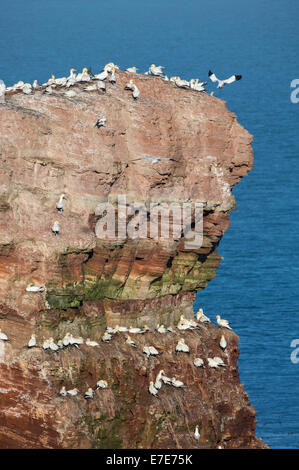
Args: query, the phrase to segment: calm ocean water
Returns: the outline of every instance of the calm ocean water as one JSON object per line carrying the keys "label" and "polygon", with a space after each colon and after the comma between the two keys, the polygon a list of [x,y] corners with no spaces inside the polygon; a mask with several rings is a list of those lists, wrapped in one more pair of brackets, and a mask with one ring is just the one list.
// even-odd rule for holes
{"label": "calm ocean water", "polygon": [[91,66],[96,70],[111,60],[123,68],[136,64],[143,72],[152,62],[165,65],[167,74],[190,78],[196,76],[205,81],[209,67],[221,78],[235,73],[244,75],[242,80],[216,94],[227,101],[228,108],[238,114],[238,121],[254,135],[255,169],[233,190],[239,207],[231,214],[231,226],[221,242],[219,252],[224,258],[217,277],[199,297],[197,303],[203,306],[206,313],[213,318],[219,313],[229,320],[240,337],[241,356],[239,362],[241,377],[252,403],[257,411],[257,432],[272,448],[299,448],[299,365],[290,362],[290,343],[293,338],[299,338],[299,325],[296,318],[298,304],[299,238],[299,210],[298,189],[299,145],[298,141],[299,105],[290,102],[290,81],[299,77],[299,38],[298,21],[299,5],[297,0],[208,0],[152,0],[148,2],[141,0],[90,0],[86,3],[78,0],[53,0],[46,2],[35,0],[4,2],[0,0],[0,78],[10,85],[18,80],[44,82],[52,72],[57,76],[64,76],[72,66],[78,69]]}

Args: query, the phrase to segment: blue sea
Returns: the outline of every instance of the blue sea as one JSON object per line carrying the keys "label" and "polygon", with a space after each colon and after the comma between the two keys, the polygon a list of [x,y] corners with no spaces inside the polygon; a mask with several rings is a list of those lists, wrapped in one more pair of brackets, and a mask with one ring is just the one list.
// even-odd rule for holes
{"label": "blue sea", "polygon": [[241,379],[257,412],[257,433],[271,448],[299,448],[299,365],[291,362],[291,341],[299,337],[298,311],[299,233],[299,141],[298,137],[299,105],[291,102],[291,81],[299,77],[299,0],[183,0],[152,0],[148,2],[141,0],[90,0],[86,3],[79,0],[15,0],[11,2],[0,1],[0,77],[8,84],[36,79],[41,83],[52,74],[64,77],[72,66],[79,70],[84,66],[99,70],[106,62],[113,61],[123,68],[134,65],[144,72],[151,63],[166,65],[166,74],[187,78],[196,77],[206,81],[209,68],[222,79],[234,73],[243,75],[243,79],[219,91],[217,95],[225,100],[229,109],[237,114],[239,122],[254,136],[255,169],[234,189],[238,207],[231,215],[231,226],[220,243],[219,252],[224,258],[218,271],[218,275],[198,297],[197,302],[213,320],[218,312],[229,320],[240,337],[241,355],[239,361]]}

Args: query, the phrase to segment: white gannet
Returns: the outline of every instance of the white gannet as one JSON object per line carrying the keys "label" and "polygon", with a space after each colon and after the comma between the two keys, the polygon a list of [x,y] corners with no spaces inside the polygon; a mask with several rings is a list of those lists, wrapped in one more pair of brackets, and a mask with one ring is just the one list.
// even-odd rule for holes
{"label": "white gannet", "polygon": [[44,350],[46,350],[50,348],[50,343],[49,339],[48,339],[44,340],[44,341],[42,346]]}
{"label": "white gannet", "polygon": [[118,328],[117,324],[115,328],[108,326],[106,328],[106,332],[110,334],[116,334],[119,330],[119,326]]}
{"label": "white gannet", "polygon": [[5,83],[1,80],[0,81],[0,101],[4,96],[6,91],[6,87]]}
{"label": "white gannet", "polygon": [[149,332],[150,332],[150,329],[147,324],[144,324],[143,331],[144,333]]}
{"label": "white gannet", "polygon": [[77,83],[76,80],[76,75],[72,76],[74,77],[71,77],[67,80],[66,87],[69,88],[72,86],[73,86]]}
{"label": "white gannet", "polygon": [[198,441],[200,440],[200,435],[199,428],[198,424],[195,429],[194,436],[195,440]]}
{"label": "white gannet", "polygon": [[157,396],[158,392],[159,391],[155,388],[154,383],[153,381],[150,381],[150,384],[148,390],[150,391],[148,392],[155,396]]}
{"label": "white gannet", "polygon": [[136,72],[138,69],[134,66],[135,67],[130,67],[125,70],[126,71],[130,73],[136,73]]}
{"label": "white gannet", "polygon": [[96,389],[106,389],[108,388],[108,384],[106,380],[99,380],[96,385],[97,385]]}
{"label": "white gannet", "polygon": [[53,351],[57,351],[59,348],[54,341],[55,340],[51,337],[50,339],[49,337],[49,349],[51,349]]}
{"label": "white gannet", "polygon": [[44,95],[45,93],[47,94],[51,94],[53,93],[53,89],[52,86],[47,86],[45,90],[43,91]]}
{"label": "white gannet", "polygon": [[177,77],[177,78],[174,82],[177,87],[184,88],[189,88],[190,86],[188,81],[184,80],[179,77]]}
{"label": "white gannet", "polygon": [[166,333],[167,331],[163,324],[161,325],[157,325],[157,331],[162,334]]}
{"label": "white gannet", "polygon": [[27,344],[28,348],[30,348],[35,347],[37,342],[36,341],[36,335],[34,334],[32,334],[31,337],[28,342],[28,346]]}
{"label": "white gannet", "polygon": [[196,319],[199,321],[203,323],[207,323],[211,322],[209,318],[203,313],[203,309],[201,307],[196,314]]}
{"label": "white gannet", "polygon": [[131,327],[130,325],[129,332],[130,333],[134,334],[143,333],[143,330],[141,328],[137,327]]}
{"label": "white gannet", "polygon": [[66,334],[62,340],[63,346],[67,347],[70,343],[70,333],[66,333]]}
{"label": "white gannet", "polygon": [[73,73],[77,70],[73,68],[71,68],[70,71],[70,73],[68,77],[67,76],[67,80],[72,80],[76,78],[76,74]]}
{"label": "white gannet", "polygon": [[221,319],[220,315],[217,315],[216,317],[218,325],[221,327],[224,327],[229,329],[231,330],[233,329],[229,326],[229,322],[227,320],[223,319]]}
{"label": "white gannet", "polygon": [[125,86],[125,90],[133,90],[133,86],[134,84],[132,78]]}
{"label": "white gannet", "polygon": [[177,380],[174,376],[171,380],[173,386],[177,388],[181,388],[185,387],[184,383],[182,381],[178,380]]}
{"label": "white gannet", "polygon": [[189,346],[185,344],[185,342],[184,338],[181,338],[178,342],[176,348],[176,352],[182,352],[189,353],[190,351],[190,350]]}
{"label": "white gannet", "polygon": [[214,357],[213,360],[218,364],[216,365],[224,367],[226,366],[223,360],[221,359],[223,358],[218,357]]}
{"label": "white gannet", "polygon": [[161,379],[164,371],[162,370],[157,374],[156,379],[154,385],[154,387],[158,390],[160,390],[162,387],[162,381]]}
{"label": "white gannet", "polygon": [[59,392],[59,396],[60,395],[64,397],[68,394],[67,393],[65,386],[62,386],[62,387]]}
{"label": "white gannet", "polygon": [[99,346],[99,343],[93,340],[91,340],[88,338],[85,343],[88,347],[89,346],[94,347]]}
{"label": "white gannet", "polygon": [[161,78],[165,79],[163,80],[165,81],[169,81],[169,79],[167,75],[163,75],[165,76]]}
{"label": "white gannet", "polygon": [[164,375],[164,370],[163,373],[161,376],[161,378],[164,384],[171,385],[172,385],[172,379]]}
{"label": "white gannet", "polygon": [[59,348],[59,349],[63,349],[64,346],[62,340],[58,340],[57,344]]}
{"label": "white gannet", "polygon": [[113,71],[113,68],[117,68],[118,70],[118,66],[116,65],[112,62],[111,62],[107,64],[106,64],[104,68],[104,70],[108,70],[106,71],[110,73]]}
{"label": "white gannet", "polygon": [[116,83],[116,80],[115,69],[116,71],[115,66],[112,70],[111,75],[109,79],[110,84],[111,83],[114,84]]}
{"label": "white gannet", "polygon": [[88,91],[88,92],[92,91],[96,91],[97,90],[97,86],[96,84],[92,84],[90,85],[89,85],[82,90],[84,91]]}
{"label": "white gannet", "polygon": [[65,86],[66,86],[68,79],[66,77],[62,77],[62,78],[55,79],[55,84],[62,87]]}
{"label": "white gannet", "polygon": [[106,92],[106,86],[105,82],[101,81],[98,81],[96,87],[97,85],[97,89],[102,90],[100,91]]}
{"label": "white gannet", "polygon": [[43,85],[43,86],[47,85],[51,85],[55,84],[56,80],[54,75],[52,75],[50,79],[44,84]]}
{"label": "white gannet", "polygon": [[84,339],[81,337],[73,337],[71,334],[71,339],[70,344],[77,345],[84,344]]}
{"label": "white gannet", "polygon": [[204,363],[203,359],[199,358],[195,358],[193,362],[194,365],[199,368],[204,367]]}
{"label": "white gannet", "polygon": [[133,341],[129,335],[127,337],[126,344],[128,344],[132,346],[132,347],[136,347],[136,344],[134,340]]}
{"label": "white gannet", "polygon": [[108,72],[106,69],[100,73],[93,76],[93,79],[97,80],[101,80],[101,81],[105,80],[108,76]]}
{"label": "white gannet", "polygon": [[105,331],[103,336],[102,337],[102,341],[105,342],[110,342],[112,338],[112,335],[110,334],[106,331]]}
{"label": "white gannet", "polygon": [[212,82],[218,82],[217,88],[222,88],[224,85],[232,83],[241,79],[242,77],[242,75],[233,75],[227,79],[223,80],[219,80],[213,72],[209,71],[209,78],[210,78]]}
{"label": "white gannet", "polygon": [[144,346],[143,351],[149,358],[150,355],[155,356],[159,354],[159,353],[155,347],[153,346]]}
{"label": "white gannet", "polygon": [[128,330],[128,328],[124,326],[119,326],[118,329],[119,332],[127,332]]}
{"label": "white gannet", "polygon": [[25,94],[31,94],[32,92],[32,87],[30,83],[26,83],[26,85],[25,83],[22,89],[22,92]]}
{"label": "white gannet", "polygon": [[227,346],[227,342],[224,335],[221,335],[220,343],[219,344],[222,349],[225,350]]}
{"label": "white gannet", "polygon": [[170,327],[167,327],[167,331],[173,333],[175,332],[174,328],[172,326],[168,326]]}
{"label": "white gannet", "polygon": [[0,330],[0,340],[4,341],[8,341],[8,338],[6,334],[1,331],[1,328]]}
{"label": "white gannet", "polygon": [[106,122],[106,118],[105,117],[101,117],[103,118],[98,119],[95,125],[95,127],[99,128],[101,127],[105,127]]}
{"label": "white gannet", "polygon": [[134,159],[130,161],[147,160],[145,159],[151,160],[151,164],[154,164],[159,163],[163,160],[173,161],[177,161],[172,158],[168,157],[156,157],[144,156],[146,157],[142,157],[135,159]]}
{"label": "white gannet", "polygon": [[56,237],[59,234],[60,230],[60,226],[58,221],[55,221],[52,227],[52,231],[55,235]]}
{"label": "white gannet", "polygon": [[196,91],[201,92],[201,91],[205,91],[205,87],[207,84],[207,82],[200,82],[200,84],[198,79],[196,79],[192,88]]}
{"label": "white gannet", "polygon": [[218,368],[218,364],[217,361],[216,361],[212,358],[207,358],[208,364],[210,368]]}
{"label": "white gannet", "polygon": [[140,91],[136,85],[134,83],[133,85],[133,91],[132,95],[135,101],[136,100],[140,97]]}
{"label": "white gannet", "polygon": [[64,200],[66,199],[66,195],[65,194],[61,194],[61,195],[59,199],[59,200],[56,205],[56,209],[61,213],[63,211],[64,207]]}
{"label": "white gannet", "polygon": [[149,69],[149,70],[148,74],[156,76],[163,76],[163,73],[161,69],[165,67],[159,66],[154,65],[156,64],[152,64]]}
{"label": "white gannet", "polygon": [[190,325],[187,324],[180,321],[179,322],[177,325],[177,329],[181,330],[185,330],[190,329]]}
{"label": "white gannet", "polygon": [[74,396],[78,395],[78,388],[73,388],[75,389],[68,390],[67,393],[72,396]]}
{"label": "white gannet", "polygon": [[26,291],[28,292],[32,292],[34,293],[39,292],[43,292],[45,290],[44,286],[36,286],[32,284],[30,284],[26,287]]}
{"label": "white gannet", "polygon": [[69,98],[72,98],[78,95],[77,94],[76,92],[72,90],[69,90],[65,92],[64,95]]}
{"label": "white gannet", "polygon": [[83,82],[90,81],[91,78],[87,68],[83,68],[82,73],[77,74],[76,79],[75,77],[76,82]]}
{"label": "white gannet", "polygon": [[84,398],[86,399],[93,398],[94,394],[94,392],[92,388],[90,386],[86,392],[85,391]]}

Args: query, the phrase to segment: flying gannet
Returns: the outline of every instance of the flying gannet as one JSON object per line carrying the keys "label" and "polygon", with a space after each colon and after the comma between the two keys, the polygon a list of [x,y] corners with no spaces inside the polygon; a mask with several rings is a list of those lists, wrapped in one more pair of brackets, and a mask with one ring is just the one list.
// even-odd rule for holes
{"label": "flying gannet", "polygon": [[140,91],[136,85],[134,83],[132,87],[133,88],[133,92],[132,95],[135,101],[136,100],[140,97]]}
{"label": "flying gannet", "polygon": [[219,344],[222,349],[225,350],[227,346],[227,342],[224,335],[221,335],[220,343]]}
{"label": "flying gannet", "polygon": [[242,75],[233,75],[227,79],[223,80],[219,80],[213,72],[209,71],[209,78],[210,78],[212,82],[218,82],[217,88],[222,88],[224,85],[232,83],[241,79],[242,77]]}
{"label": "flying gannet", "polygon": [[106,380],[99,380],[96,385],[97,385],[96,389],[106,389],[108,388],[108,384]]}
{"label": "flying gannet", "polygon": [[95,125],[95,127],[99,128],[101,127],[105,127],[106,122],[106,118],[105,117],[101,117],[103,118],[98,119]]}
{"label": "flying gannet", "polygon": [[132,347],[136,347],[136,344],[134,340],[133,341],[129,335],[127,337],[126,344],[128,344],[132,346]]}
{"label": "flying gannet", "polygon": [[112,335],[110,334],[106,331],[105,331],[103,336],[102,337],[102,341],[105,342],[110,342],[112,338]]}
{"label": "flying gannet", "polygon": [[99,346],[99,343],[93,340],[91,340],[88,338],[85,343],[88,346],[94,347]]}
{"label": "flying gannet", "polygon": [[55,235],[56,237],[59,234],[60,230],[60,226],[58,221],[55,221],[52,227],[52,231]]}
{"label": "flying gannet", "polygon": [[28,348],[30,348],[35,347],[37,342],[36,341],[36,335],[34,334],[32,334],[31,337],[28,342],[28,346],[27,344]]}
{"label": "flying gannet", "polygon": [[184,383],[182,381],[178,380],[174,377],[170,380],[172,381],[172,385],[177,388],[181,388],[185,387]]}
{"label": "flying gannet", "polygon": [[78,388],[73,388],[75,389],[68,390],[67,393],[72,396],[74,396],[78,395]]}
{"label": "flying gannet", "polygon": [[39,292],[43,292],[45,290],[44,286],[36,286],[32,284],[30,284],[26,287],[26,291],[28,292],[32,292],[34,293]]}
{"label": "flying gannet", "polygon": [[158,392],[159,391],[155,388],[154,383],[153,381],[150,381],[149,390],[148,388],[149,392],[149,393],[153,394],[151,395],[157,396]]}
{"label": "flying gannet", "polygon": [[185,342],[184,338],[181,338],[178,342],[176,348],[176,352],[182,352],[189,353],[190,351],[190,350],[189,346],[185,344]]}
{"label": "flying gannet", "polygon": [[6,334],[1,331],[1,328],[0,330],[0,340],[4,341],[8,341],[8,338]]}
{"label": "flying gannet", "polygon": [[125,70],[126,71],[132,73],[136,73],[136,72],[138,69],[134,66],[135,67],[130,67]]}
{"label": "flying gannet", "polygon": [[65,194],[61,194],[61,195],[58,202],[57,201],[56,207],[57,211],[61,213],[63,211],[64,207],[64,200],[66,199],[66,195]]}
{"label": "flying gannet", "polygon": [[67,393],[65,386],[62,386],[62,387],[59,392],[59,396],[60,395],[64,397],[68,394]]}
{"label": "flying gannet", "polygon": [[216,317],[218,325],[221,327],[224,327],[229,329],[231,330],[233,329],[229,326],[229,322],[227,320],[223,319],[221,319],[220,315],[217,315]]}
{"label": "flying gannet", "polygon": [[200,368],[204,367],[204,361],[200,358],[195,358],[193,362],[193,363],[196,367]]}
{"label": "flying gannet", "polygon": [[165,67],[159,66],[154,65],[156,64],[152,64],[149,69],[149,72],[147,72],[151,75],[158,76],[162,76],[163,74],[162,70],[161,69]]}
{"label": "flying gannet", "polygon": [[195,440],[198,441],[200,440],[200,435],[199,428],[198,424],[195,429],[194,436]]}
{"label": "flying gannet", "polygon": [[87,399],[93,398],[94,394],[94,392],[92,388],[90,386],[86,392],[85,391],[84,398]]}

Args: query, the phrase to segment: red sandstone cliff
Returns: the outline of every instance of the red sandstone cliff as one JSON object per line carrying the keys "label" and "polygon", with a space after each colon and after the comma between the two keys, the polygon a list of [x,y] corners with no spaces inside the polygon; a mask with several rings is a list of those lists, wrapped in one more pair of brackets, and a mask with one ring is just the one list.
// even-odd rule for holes
{"label": "red sandstone cliff", "polygon": [[[57,88],[50,97],[37,90],[31,97],[18,92],[6,95],[6,102],[0,106],[0,328],[8,334],[11,343],[0,343],[0,448],[25,447],[140,447],[153,448],[216,447],[220,443],[226,447],[262,447],[263,443],[255,436],[255,413],[239,380],[237,335],[227,331],[228,347],[222,356],[228,366],[220,370],[195,369],[192,362],[195,353],[202,358],[220,355],[219,342],[222,331],[213,325],[201,326],[199,331],[185,332],[184,336],[194,354],[190,357],[176,357],[174,350],[179,336],[178,332],[164,336],[157,333],[139,336],[137,350],[125,345],[124,335],[117,334],[112,342],[93,349],[86,346],[50,353],[39,348],[29,350],[25,347],[31,334],[36,333],[39,345],[51,335],[56,340],[68,332],[100,340],[106,325],[175,324],[182,312],[191,318],[196,291],[205,287],[215,275],[219,260],[216,248],[229,223],[229,214],[235,203],[230,189],[252,168],[251,136],[236,122],[236,116],[227,110],[223,101],[203,93],[180,89],[158,78],[136,75],[134,79],[142,94],[137,102],[123,89],[131,74],[119,72],[116,86],[107,84],[107,94],[83,92],[84,85],[75,85],[77,97],[69,99],[64,96],[65,89]],[[204,240],[201,248],[186,251],[183,240],[168,241],[147,239],[100,240],[95,235],[95,208],[102,201],[115,202],[117,194],[125,194],[129,202],[200,201],[204,204]],[[187,386],[184,390],[162,389],[158,399],[148,394],[147,386],[161,367],[169,376],[177,375]],[[107,378],[110,388],[96,393],[94,399],[88,402],[81,397],[58,397],[60,386],[78,387],[82,393],[89,386],[94,387],[99,378]],[[161,352],[157,358],[146,359],[142,353],[142,346],[150,341]],[[33,294],[24,290],[30,282],[46,285],[46,293]],[[67,195],[64,212],[58,215],[55,206],[61,192]],[[173,158],[153,165],[147,160],[138,159],[148,155]],[[51,225],[59,219],[61,231],[57,238],[51,233]],[[199,445],[194,441],[193,434],[196,423],[200,425],[201,439]],[[96,129],[95,123],[102,115],[107,117],[106,128]]]}

